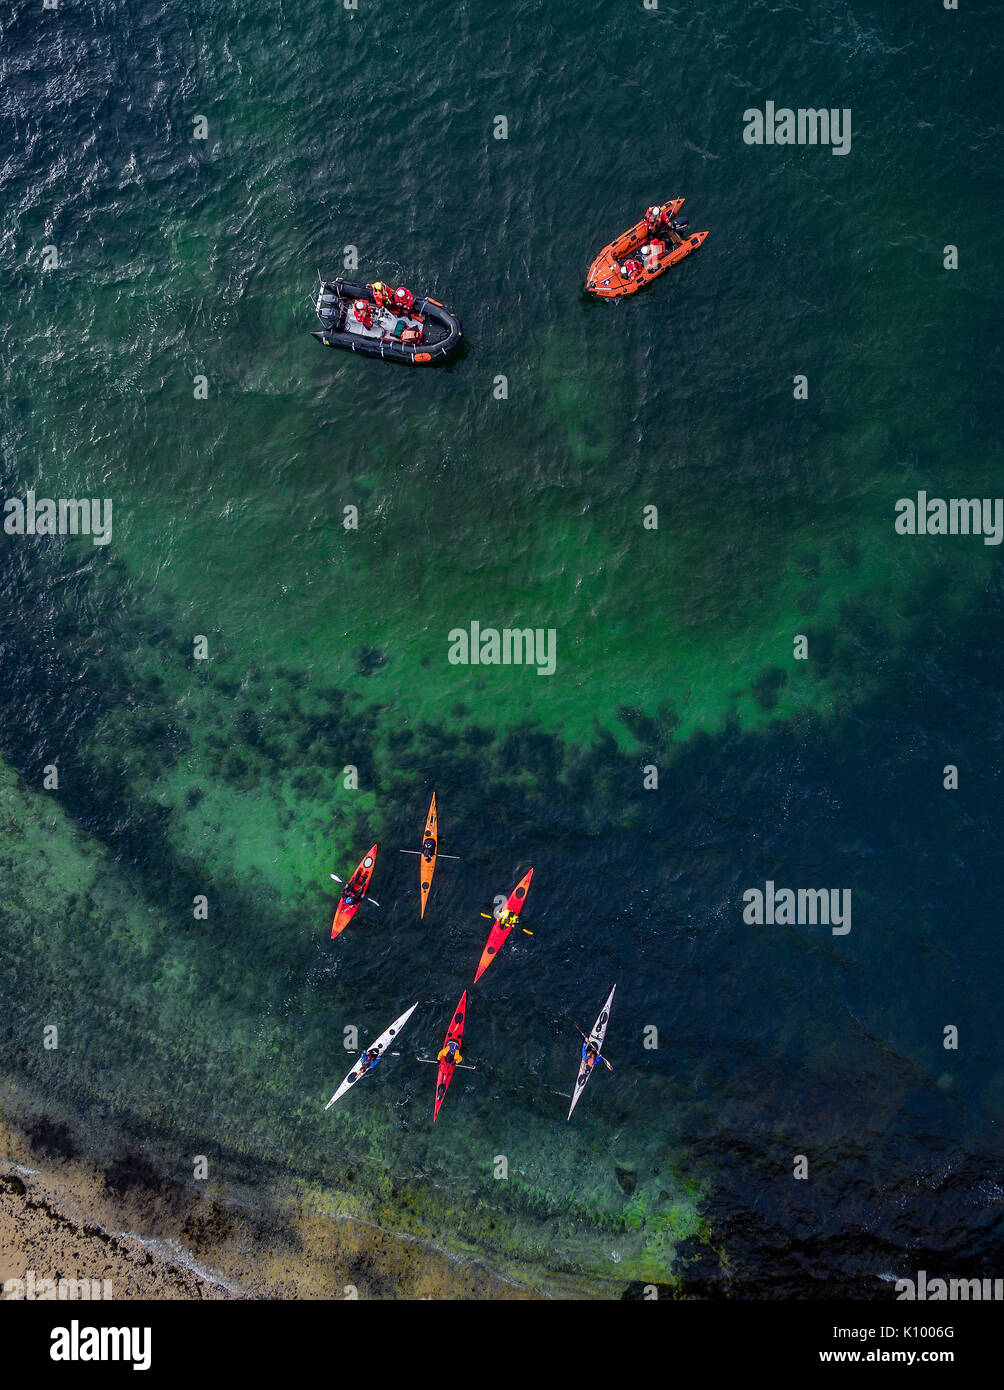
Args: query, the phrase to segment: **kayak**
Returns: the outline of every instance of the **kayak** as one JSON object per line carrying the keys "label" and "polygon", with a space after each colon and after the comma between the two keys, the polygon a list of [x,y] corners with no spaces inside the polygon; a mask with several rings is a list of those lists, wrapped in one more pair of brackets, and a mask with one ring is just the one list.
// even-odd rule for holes
{"label": "kayak", "polygon": [[[400,1032],[418,1005],[418,1001],[390,1025],[366,1051],[376,1051],[382,1055],[389,1044]],[[359,1059],[327,1104],[325,1110],[329,1108],[357,1082],[365,1076],[371,1068],[363,1068],[363,1054]]]}
{"label": "kayak", "polygon": [[[485,947],[480,959],[474,981],[476,983],[492,961],[512,930],[514,923],[503,927],[497,919],[492,925]],[[518,916],[524,901],[534,872],[532,867],[511,893],[506,904],[506,910]]]}
{"label": "kayak", "polygon": [[[378,845],[374,844],[361,861],[353,875],[344,887],[336,908],[331,931],[331,939],[335,938],[343,931],[357,911],[363,896],[367,893],[374,869]],[[346,903],[345,898],[350,892],[355,895],[356,902]]]}
{"label": "kayak", "polygon": [[[420,885],[421,907],[420,915],[423,919],[435,869],[438,850],[438,819],[435,793],[433,793],[423,838],[420,867]],[[427,858],[425,850],[426,842],[432,841],[432,853]]]}
{"label": "kayak", "polygon": [[[675,240],[668,238],[665,252],[651,269],[641,257],[643,268],[630,280],[621,275],[620,265],[626,258],[636,256],[642,246],[650,240],[651,234],[643,218],[602,250],[589,269],[586,287],[589,293],[607,299],[626,297],[648,284],[699,247],[710,233],[706,230],[690,235],[675,234]],[[686,199],[681,197],[664,205],[670,218],[675,218]]]}
{"label": "kayak", "polygon": [[330,282],[321,281],[314,302],[315,311],[323,326],[322,331],[313,331],[312,336],[327,347],[344,349],[392,361],[424,365],[443,361],[459,348],[462,338],[460,322],[439,301],[431,298],[416,299],[409,314],[375,306],[370,325],[366,326],[356,318],[353,310],[354,302],[361,299],[376,304],[371,287],[338,278]]}
{"label": "kayak", "polygon": [[[589,1036],[589,1041],[595,1044],[597,1051],[601,1051],[607,1029],[613,997],[616,987],[616,983],[612,988]],[[584,1060],[580,1064],[567,1119],[570,1118],[590,1076],[595,1069],[595,1065],[588,1069]]]}
{"label": "kayak", "polygon": [[[462,1040],[467,1008],[467,991],[465,990],[457,1006],[446,1034],[443,1045],[444,1049],[450,1041],[456,1041],[458,1048]],[[451,1082],[455,1068],[454,1064],[442,1061],[438,1068],[434,1115],[434,1122],[437,1118],[443,1100]]]}

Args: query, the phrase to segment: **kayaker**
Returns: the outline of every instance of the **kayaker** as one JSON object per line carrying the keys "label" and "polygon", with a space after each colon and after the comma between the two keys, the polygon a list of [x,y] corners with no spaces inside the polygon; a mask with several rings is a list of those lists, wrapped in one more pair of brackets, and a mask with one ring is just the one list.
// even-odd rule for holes
{"label": "kayaker", "polygon": [[592,1070],[597,1061],[606,1061],[593,1042],[589,1041],[583,1043],[581,1052],[582,1060],[588,1070]]}
{"label": "kayaker", "polygon": [[392,303],[395,292],[383,282],[378,281],[372,283],[369,287],[373,294],[375,304],[380,308],[389,307]]}
{"label": "kayaker", "polygon": [[362,299],[357,299],[354,304],[354,317],[364,328],[371,328],[373,324],[373,306],[369,301]]}
{"label": "kayaker", "polygon": [[351,888],[346,888],[342,899],[345,906],[355,906],[360,900],[360,895]]}
{"label": "kayaker", "polygon": [[393,297],[392,306],[397,312],[408,315],[411,315],[414,303],[414,297],[411,291],[402,285],[394,291]]}
{"label": "kayaker", "polygon": [[430,836],[423,841],[422,850],[422,855],[426,861],[431,861],[436,854],[437,844],[435,839]]}
{"label": "kayaker", "polygon": [[633,259],[629,259],[619,266],[620,273],[623,278],[630,281],[636,277],[642,269],[641,263]]}
{"label": "kayaker", "polygon": [[459,1049],[459,1045],[458,1041],[454,1039],[450,1039],[438,1054],[437,1060],[453,1065],[460,1063],[463,1059]]}
{"label": "kayaker", "polygon": [[506,928],[513,926],[516,922],[518,917],[517,913],[506,908],[502,909],[497,918],[497,922],[501,927]]}
{"label": "kayaker", "polygon": [[361,1069],[364,1073],[373,1069],[382,1061],[380,1052],[373,1048],[370,1048],[363,1052],[361,1059],[362,1064]]}

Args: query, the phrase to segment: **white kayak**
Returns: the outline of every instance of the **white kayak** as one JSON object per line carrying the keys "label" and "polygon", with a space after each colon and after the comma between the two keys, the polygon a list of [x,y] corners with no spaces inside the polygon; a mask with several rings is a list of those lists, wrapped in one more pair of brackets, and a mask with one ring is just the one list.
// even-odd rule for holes
{"label": "white kayak", "polygon": [[[375,1051],[382,1056],[386,1048],[398,1035],[418,1005],[417,1002],[390,1025],[366,1051]],[[371,1068],[365,1067],[362,1055],[324,1108],[327,1109],[358,1082]]]}
{"label": "white kayak", "polygon": [[[609,1020],[613,997],[616,987],[616,983],[612,988],[589,1036],[589,1041],[595,1045],[597,1052],[601,1052]],[[567,1118],[570,1119],[576,1105],[595,1066],[588,1067],[583,1059],[580,1065]]]}

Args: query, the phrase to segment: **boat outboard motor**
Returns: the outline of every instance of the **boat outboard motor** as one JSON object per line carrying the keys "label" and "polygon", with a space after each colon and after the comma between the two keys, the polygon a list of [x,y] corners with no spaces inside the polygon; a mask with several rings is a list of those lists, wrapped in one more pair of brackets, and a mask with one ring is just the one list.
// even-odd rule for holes
{"label": "boat outboard motor", "polygon": [[337,295],[328,291],[323,291],[318,297],[316,308],[317,315],[323,320],[333,320],[337,318],[340,307],[340,301]]}
{"label": "boat outboard motor", "polygon": [[680,233],[686,230],[689,225],[689,219],[684,218],[671,219],[670,226],[675,232]]}

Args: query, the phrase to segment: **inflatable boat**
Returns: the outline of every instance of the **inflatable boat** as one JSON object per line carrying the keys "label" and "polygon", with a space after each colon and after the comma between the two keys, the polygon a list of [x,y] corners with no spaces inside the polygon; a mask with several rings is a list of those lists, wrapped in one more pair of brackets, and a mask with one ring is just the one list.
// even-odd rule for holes
{"label": "inflatable boat", "polygon": [[[459,322],[439,301],[430,298],[416,299],[408,313],[377,306],[371,286],[339,279],[319,282],[314,307],[323,328],[311,334],[324,345],[414,365],[427,365],[443,361],[456,351],[461,342],[462,332]],[[355,305],[361,299],[373,308],[361,318],[356,312]]]}
{"label": "inflatable boat", "polygon": [[[677,216],[685,201],[682,196],[663,205],[670,227],[659,236],[666,242],[662,254],[642,254],[642,250],[651,240],[651,234],[644,219],[631,227],[602,250],[589,268],[586,286],[587,292],[602,298],[620,298],[634,293],[651,282],[700,246],[709,234],[707,230],[688,235],[686,230],[689,224]],[[621,266],[630,259],[636,259],[640,268],[631,276],[622,275]]]}

